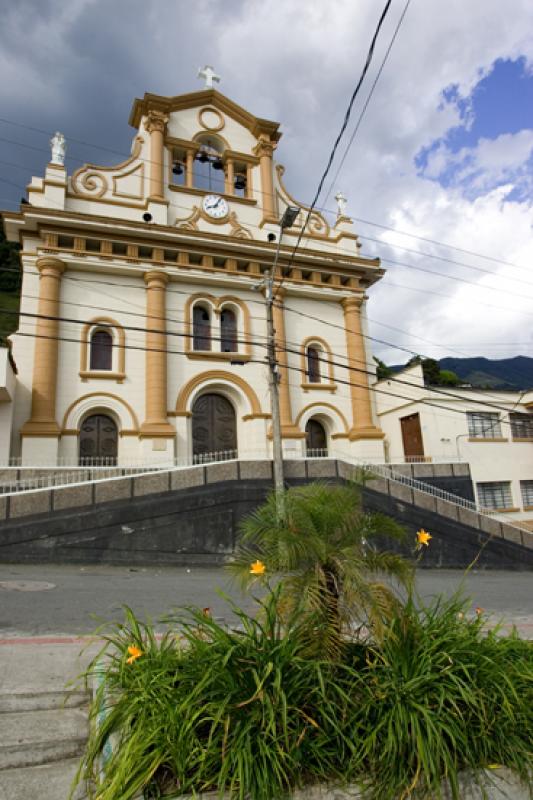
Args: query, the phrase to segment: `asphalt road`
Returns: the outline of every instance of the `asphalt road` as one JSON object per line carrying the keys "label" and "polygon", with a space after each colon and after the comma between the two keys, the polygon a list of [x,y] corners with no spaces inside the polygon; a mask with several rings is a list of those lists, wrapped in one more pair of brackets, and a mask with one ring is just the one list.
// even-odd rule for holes
{"label": "asphalt road", "polygon": [[[249,594],[244,596],[231,584],[223,568],[137,568],[101,566],[41,565],[0,565],[0,637],[88,634],[102,622],[122,618],[121,606],[128,605],[142,618],[150,617],[155,622],[174,608],[191,605],[210,608],[215,617],[230,620],[232,615],[226,600],[216,593],[218,589],[224,591],[243,608],[252,610],[254,604]],[[465,592],[472,600],[472,614],[477,605],[496,618],[514,622],[533,638],[533,574],[502,571],[479,571],[470,573],[465,580]],[[424,598],[439,593],[452,593],[465,577],[461,571],[420,570],[417,579],[418,589]]]}

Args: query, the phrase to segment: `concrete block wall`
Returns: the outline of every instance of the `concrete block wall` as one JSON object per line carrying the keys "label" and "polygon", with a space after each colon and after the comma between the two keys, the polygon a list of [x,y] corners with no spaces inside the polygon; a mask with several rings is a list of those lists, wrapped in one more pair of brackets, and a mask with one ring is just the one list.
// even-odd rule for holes
{"label": "concrete block wall", "polygon": [[[53,561],[125,563],[220,563],[230,557],[235,545],[240,519],[255,509],[272,489],[272,462],[264,460],[226,462],[97,481],[0,496],[0,561]],[[484,544],[483,558],[478,565],[497,568],[533,568],[533,532],[521,530],[385,476],[367,480],[363,493],[365,507],[395,516],[413,535],[420,526],[432,532],[432,545],[424,554],[424,566],[465,567]],[[356,477],[358,470],[352,465],[331,458],[285,461],[285,474],[288,485],[303,484],[312,480],[346,481]],[[455,465],[448,465],[448,476],[441,465],[406,465],[413,477],[423,466],[426,480],[452,480],[462,481],[468,494],[469,476],[454,474]]]}

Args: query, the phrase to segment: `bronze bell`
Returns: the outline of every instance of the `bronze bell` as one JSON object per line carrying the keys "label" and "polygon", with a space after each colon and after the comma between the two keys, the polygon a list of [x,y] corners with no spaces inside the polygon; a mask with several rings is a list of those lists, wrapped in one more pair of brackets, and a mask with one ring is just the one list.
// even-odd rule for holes
{"label": "bronze bell", "polygon": [[205,163],[209,161],[209,157],[207,153],[201,151],[199,155],[197,156],[197,160],[201,162],[201,163]]}
{"label": "bronze bell", "polygon": [[246,181],[244,177],[245,176],[239,175],[235,178],[235,184],[234,182],[235,189],[240,190],[244,190],[246,187]]}
{"label": "bronze bell", "polygon": [[212,163],[212,165],[213,169],[218,170],[224,170],[224,164],[221,158],[217,157]]}
{"label": "bronze bell", "polygon": [[183,170],[182,166],[180,162],[175,162],[172,169],[173,174],[177,175],[181,175],[183,174]]}

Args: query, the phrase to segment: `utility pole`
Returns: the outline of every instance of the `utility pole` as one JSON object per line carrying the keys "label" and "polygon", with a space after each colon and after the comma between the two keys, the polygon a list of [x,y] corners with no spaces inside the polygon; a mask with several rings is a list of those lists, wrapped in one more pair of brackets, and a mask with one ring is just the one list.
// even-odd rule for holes
{"label": "utility pole", "polygon": [[284,479],[281,423],[279,401],[279,382],[281,378],[276,352],[276,344],[273,312],[274,298],[274,285],[282,237],[284,229],[292,226],[300,210],[298,207],[288,206],[285,211],[279,223],[280,231],[272,269],[266,273],[264,282],[267,317],[267,354],[269,370],[269,385],[271,405],[273,451],[274,485],[278,519],[282,520],[285,514],[284,501]]}

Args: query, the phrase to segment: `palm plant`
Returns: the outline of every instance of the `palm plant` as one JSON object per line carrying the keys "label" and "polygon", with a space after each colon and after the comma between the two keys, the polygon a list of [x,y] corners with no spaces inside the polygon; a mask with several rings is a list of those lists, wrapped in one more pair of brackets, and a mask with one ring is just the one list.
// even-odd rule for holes
{"label": "palm plant", "polygon": [[252,562],[258,561],[265,565],[265,574],[281,578],[280,613],[287,617],[296,611],[304,612],[309,621],[309,647],[316,652],[336,659],[348,634],[353,634],[356,627],[368,627],[374,637],[381,638],[389,620],[399,603],[398,595],[385,577],[391,577],[404,587],[411,584],[413,566],[401,556],[387,551],[378,551],[373,544],[377,537],[402,538],[405,530],[384,514],[365,512],[362,506],[361,486],[356,484],[342,486],[319,482],[287,490],[284,499],[284,517],[279,519],[275,495],[270,495],[266,502],[241,524],[241,536],[235,558],[228,568],[245,587],[258,578],[250,569]]}

